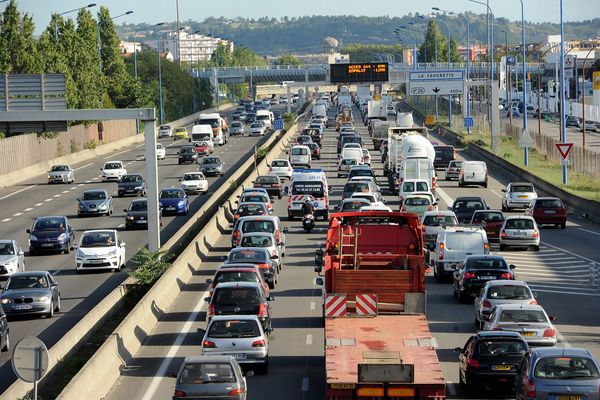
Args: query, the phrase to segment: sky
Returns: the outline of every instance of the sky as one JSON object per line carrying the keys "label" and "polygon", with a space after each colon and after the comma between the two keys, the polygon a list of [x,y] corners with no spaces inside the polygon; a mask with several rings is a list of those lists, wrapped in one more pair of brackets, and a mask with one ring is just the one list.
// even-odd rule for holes
{"label": "sky", "polygon": [[[180,20],[185,21],[191,19],[199,22],[208,17],[221,17],[233,18],[239,16],[248,18],[319,15],[357,15],[401,17],[411,12],[425,14],[431,12],[432,7],[457,12],[469,11],[483,14],[487,7],[465,0],[381,0],[377,1],[353,0],[338,1],[308,0],[221,0],[217,1],[197,0],[178,0]],[[18,8],[33,15],[37,34],[45,29],[53,12],[65,12],[96,1],[97,7],[107,6],[113,16],[131,10],[135,13],[117,19],[115,23],[143,23],[171,22],[176,20],[176,0],[18,0]],[[559,22],[559,10],[560,0],[523,0],[525,19],[532,22]],[[563,0],[564,21],[576,21],[600,17],[600,0]],[[496,16],[520,21],[520,0],[489,0],[490,7]],[[5,3],[0,5],[0,10],[4,9]],[[68,15],[75,17],[75,13]]]}

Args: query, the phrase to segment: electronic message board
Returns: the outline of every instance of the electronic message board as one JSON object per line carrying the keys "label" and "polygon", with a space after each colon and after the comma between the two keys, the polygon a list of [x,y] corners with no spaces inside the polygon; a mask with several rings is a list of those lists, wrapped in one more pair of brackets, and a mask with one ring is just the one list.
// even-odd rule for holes
{"label": "electronic message board", "polygon": [[389,81],[388,67],[388,63],[381,62],[379,63],[362,63],[340,64],[330,64],[330,82],[333,84],[356,83],[385,82]]}

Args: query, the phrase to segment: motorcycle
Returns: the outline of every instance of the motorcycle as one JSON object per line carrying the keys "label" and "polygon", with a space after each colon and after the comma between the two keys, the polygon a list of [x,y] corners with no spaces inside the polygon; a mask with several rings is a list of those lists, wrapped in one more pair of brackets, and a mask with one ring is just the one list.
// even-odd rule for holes
{"label": "motorcycle", "polygon": [[312,214],[307,214],[303,216],[302,224],[303,228],[306,232],[310,233],[315,226],[314,215]]}

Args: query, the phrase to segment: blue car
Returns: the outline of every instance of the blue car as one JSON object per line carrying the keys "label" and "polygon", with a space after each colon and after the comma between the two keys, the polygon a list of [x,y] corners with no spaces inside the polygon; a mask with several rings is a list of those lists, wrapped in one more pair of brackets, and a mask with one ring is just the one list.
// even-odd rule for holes
{"label": "blue car", "polygon": [[159,194],[159,201],[160,207],[164,214],[188,215],[189,209],[189,204],[188,197],[185,193],[181,188],[170,188],[166,189],[162,189]]}
{"label": "blue car", "polygon": [[68,255],[72,243],[74,242],[74,229],[70,224],[66,216],[45,216],[36,218],[31,228],[26,231],[29,235],[29,254],[34,255],[43,251],[52,251],[63,252]]}

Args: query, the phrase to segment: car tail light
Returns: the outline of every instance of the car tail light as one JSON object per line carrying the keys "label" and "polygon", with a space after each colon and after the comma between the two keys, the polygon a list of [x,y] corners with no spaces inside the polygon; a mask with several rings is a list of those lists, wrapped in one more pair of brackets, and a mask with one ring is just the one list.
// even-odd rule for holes
{"label": "car tail light", "polygon": [[401,211],[407,211],[406,207],[404,206],[402,206],[401,209]]}
{"label": "car tail light", "polygon": [[482,306],[486,308],[491,308],[492,306],[492,305],[488,300],[484,300],[482,303]]}
{"label": "car tail light", "polygon": [[537,300],[534,299],[530,301],[529,304],[533,305],[537,305],[538,304]]}
{"label": "car tail light", "polygon": [[231,390],[228,394],[228,396],[232,397],[234,396],[238,396],[244,393],[246,391],[242,388],[238,388],[238,389]]}
{"label": "car tail light", "polygon": [[187,397],[187,394],[184,392],[180,390],[175,390],[173,397]]}
{"label": "car tail light", "polygon": [[275,238],[277,242],[277,244],[280,244],[281,238],[281,234],[280,229],[277,229],[275,232]]}
{"label": "car tail light", "polygon": [[477,278],[477,275],[475,273],[471,272],[465,272],[463,276],[463,279],[473,279]]}
{"label": "car tail light", "polygon": [[265,347],[266,341],[262,339],[254,341],[253,340],[252,347]]}
{"label": "car tail light", "polygon": [[527,383],[525,387],[525,393],[527,398],[535,398],[537,397],[536,390],[536,386],[534,381],[530,379]]}
{"label": "car tail light", "polygon": [[235,221],[236,220],[240,218],[240,215],[239,214],[235,214],[234,217]]}
{"label": "car tail light", "polygon": [[445,247],[444,243],[440,243],[439,246],[440,251],[439,256],[439,260],[444,260],[444,253]]}
{"label": "car tail light", "polygon": [[510,280],[514,279],[513,273],[507,272],[500,275],[500,279],[503,279]]}
{"label": "car tail light", "polygon": [[262,303],[261,305],[260,303],[258,314],[259,317],[268,317],[268,308],[266,304]]}
{"label": "car tail light", "polygon": [[270,264],[266,263],[260,263],[256,265],[260,268],[258,269],[268,269],[270,268]]}
{"label": "car tail light", "polygon": [[480,368],[480,364],[479,364],[478,360],[473,359],[469,359],[467,362],[467,366],[473,368],[478,369]]}
{"label": "car tail light", "polygon": [[485,254],[489,254],[490,250],[490,246],[488,242],[485,242],[483,246],[484,248],[484,252]]}
{"label": "car tail light", "polygon": [[238,245],[240,244],[241,234],[240,230],[237,230],[233,232],[233,240],[236,245]]}
{"label": "car tail light", "polygon": [[544,330],[543,337],[555,337],[555,329],[549,328]]}
{"label": "car tail light", "polygon": [[536,230],[535,229],[532,235],[533,238],[538,238],[539,236],[539,232]]}
{"label": "car tail light", "polygon": [[208,315],[210,316],[214,316],[215,314],[215,308],[213,304],[210,304],[208,308]]}
{"label": "car tail light", "polygon": [[507,238],[507,235],[505,231],[503,230],[500,235],[502,239],[503,238]]}
{"label": "car tail light", "polygon": [[217,348],[216,343],[208,340],[204,340],[202,343],[202,346],[205,348]]}

